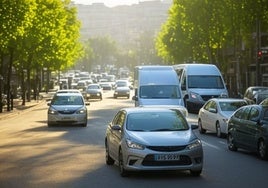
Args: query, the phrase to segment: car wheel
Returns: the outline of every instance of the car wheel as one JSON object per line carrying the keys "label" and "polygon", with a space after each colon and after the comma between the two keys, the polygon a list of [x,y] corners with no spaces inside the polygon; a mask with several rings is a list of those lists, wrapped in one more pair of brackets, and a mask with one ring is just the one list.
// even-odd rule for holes
{"label": "car wheel", "polygon": [[216,125],[216,133],[217,137],[221,138],[222,136],[221,130],[219,122],[217,122]]}
{"label": "car wheel", "polygon": [[264,160],[268,159],[268,152],[267,147],[264,141],[262,140],[261,140],[258,145],[258,154],[260,158]]}
{"label": "car wheel", "polygon": [[201,119],[199,119],[198,122],[198,128],[200,133],[203,134],[206,132],[206,131],[207,130],[203,129]]}
{"label": "car wheel", "polygon": [[237,151],[237,147],[235,145],[233,136],[230,134],[228,134],[227,139],[228,149],[232,151]]}
{"label": "car wheel", "polygon": [[191,175],[194,176],[200,176],[201,172],[202,174],[202,169],[200,170],[195,171],[197,170],[190,170]]}
{"label": "car wheel", "polygon": [[87,123],[83,123],[82,126],[83,127],[87,127]]}
{"label": "car wheel", "polygon": [[118,159],[119,163],[120,175],[123,177],[127,177],[129,175],[127,169],[126,171],[124,167],[123,154],[121,148],[119,151],[119,161]]}
{"label": "car wheel", "polygon": [[106,142],[105,146],[106,158],[106,164],[109,165],[113,165],[115,161],[110,157],[109,152],[107,141]]}

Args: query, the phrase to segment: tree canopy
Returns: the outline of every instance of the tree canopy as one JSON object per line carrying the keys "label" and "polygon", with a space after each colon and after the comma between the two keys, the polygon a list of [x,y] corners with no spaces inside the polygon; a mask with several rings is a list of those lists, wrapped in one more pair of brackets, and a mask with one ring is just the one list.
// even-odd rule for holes
{"label": "tree canopy", "polygon": [[256,30],[256,21],[260,22],[262,31],[267,31],[268,25],[268,0],[190,0],[174,0],[169,12],[168,20],[164,23],[156,39],[156,48],[159,56],[160,56],[167,62],[175,64],[190,61],[194,61],[215,63],[223,61],[223,57],[224,51],[231,49],[235,52],[241,49],[242,44],[249,49],[252,42],[252,35]]}

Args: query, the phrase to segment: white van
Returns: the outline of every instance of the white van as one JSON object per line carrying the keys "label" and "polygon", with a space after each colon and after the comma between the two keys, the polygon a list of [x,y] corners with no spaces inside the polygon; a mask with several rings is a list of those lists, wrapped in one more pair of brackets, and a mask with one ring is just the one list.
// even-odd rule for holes
{"label": "white van", "polygon": [[228,97],[228,92],[224,80],[220,71],[215,65],[211,64],[179,64],[173,66],[179,78],[181,84],[181,88],[183,95],[184,102],[186,107],[189,112],[198,112],[199,110],[208,99],[213,98],[224,97]]}
{"label": "white van", "polygon": [[184,106],[184,102],[182,96],[180,85],[177,74],[172,66],[163,66],[159,65],[151,66],[136,66],[134,73],[134,84],[135,94],[132,99],[135,100],[135,106],[161,105],[175,105]]}

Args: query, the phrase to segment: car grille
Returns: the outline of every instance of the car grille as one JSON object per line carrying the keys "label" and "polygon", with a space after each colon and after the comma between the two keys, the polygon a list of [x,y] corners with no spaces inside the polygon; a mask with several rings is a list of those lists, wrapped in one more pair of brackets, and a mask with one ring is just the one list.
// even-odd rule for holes
{"label": "car grille", "polygon": [[144,159],[142,163],[143,166],[175,166],[186,165],[190,165],[192,164],[191,160],[189,156],[183,155],[180,156],[180,160],[168,161],[158,161],[154,160],[154,155],[147,155]]}
{"label": "car grille", "polygon": [[167,152],[171,152],[184,150],[186,147],[187,146],[147,146],[147,148],[154,151]]}
{"label": "car grille", "polygon": [[61,114],[72,114],[76,112],[73,110],[63,110],[61,111],[57,111]]}

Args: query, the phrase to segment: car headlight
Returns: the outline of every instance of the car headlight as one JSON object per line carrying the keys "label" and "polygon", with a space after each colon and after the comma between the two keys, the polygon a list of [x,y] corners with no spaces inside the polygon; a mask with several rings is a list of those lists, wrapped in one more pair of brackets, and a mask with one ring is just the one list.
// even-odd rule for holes
{"label": "car headlight", "polygon": [[85,114],[87,112],[86,108],[82,108],[76,111],[78,112],[75,113],[80,114]]}
{"label": "car headlight", "polygon": [[128,139],[126,141],[128,147],[134,149],[144,150],[145,148],[143,145],[139,144]]}
{"label": "car headlight", "polygon": [[50,108],[48,110],[48,114],[57,115],[58,113],[58,111],[54,110],[56,109]]}
{"label": "car headlight", "polygon": [[200,95],[196,93],[192,92],[190,92],[189,97],[190,98],[195,100],[199,100],[200,101],[201,100],[202,102],[202,99]]}
{"label": "car headlight", "polygon": [[187,149],[191,150],[197,148],[197,147],[201,147],[202,145],[201,141],[198,139],[188,145],[187,148]]}
{"label": "car headlight", "polygon": [[227,124],[228,122],[228,118],[226,118],[222,119],[223,122]]}
{"label": "car headlight", "polygon": [[116,92],[115,90],[114,94],[118,94],[117,90]]}

